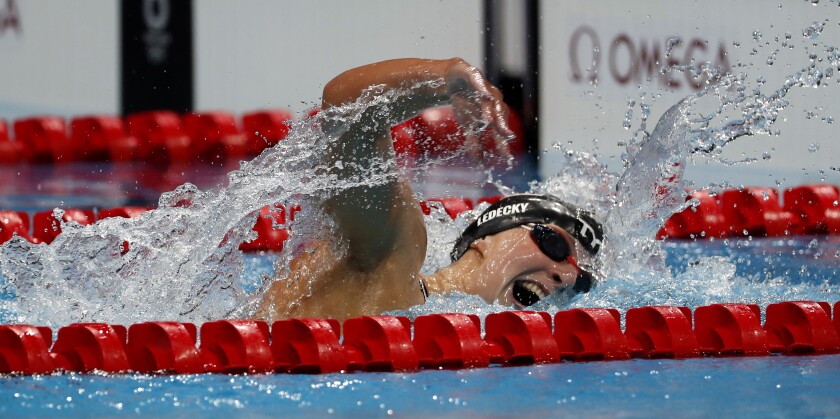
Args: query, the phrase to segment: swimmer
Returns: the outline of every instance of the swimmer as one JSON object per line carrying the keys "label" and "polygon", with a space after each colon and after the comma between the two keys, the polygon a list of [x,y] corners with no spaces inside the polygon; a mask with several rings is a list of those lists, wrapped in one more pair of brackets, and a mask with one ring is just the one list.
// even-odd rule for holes
{"label": "swimmer", "polygon": [[[586,212],[551,196],[523,195],[509,196],[490,206],[463,232],[451,254],[452,263],[429,276],[421,275],[420,270],[426,254],[427,238],[423,216],[407,181],[397,176],[387,184],[351,187],[339,192],[324,204],[324,211],[333,218],[346,250],[336,255],[331,242],[315,243],[292,260],[286,277],[275,281],[264,296],[255,317],[268,320],[297,317],[329,317],[341,320],[362,315],[372,315],[422,304],[429,294],[459,291],[479,296],[488,302],[524,308],[554,293],[569,295],[590,290],[594,280],[590,270],[604,239],[602,226]],[[370,87],[399,88],[440,80],[444,82],[428,84],[386,109],[388,121],[405,120],[430,107],[450,103],[461,126],[477,128],[468,132],[490,132],[495,156],[509,157],[507,143],[514,135],[507,124],[508,110],[498,89],[489,83],[478,69],[458,58],[447,60],[401,59],[371,64],[344,72],[326,84],[323,93],[322,110],[356,101]],[[340,134],[328,154],[333,161],[353,162],[342,167],[369,167],[377,159],[395,159],[389,125],[381,123],[381,112],[367,112],[346,131]],[[486,136],[467,135],[467,147],[480,147]],[[374,126],[384,127],[378,132],[370,132]]]}

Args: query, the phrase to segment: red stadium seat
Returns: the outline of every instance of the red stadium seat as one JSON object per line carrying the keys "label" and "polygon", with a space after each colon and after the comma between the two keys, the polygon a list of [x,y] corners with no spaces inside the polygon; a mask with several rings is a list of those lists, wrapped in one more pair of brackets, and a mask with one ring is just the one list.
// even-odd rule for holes
{"label": "red stadium seat", "polygon": [[289,134],[290,123],[293,119],[292,115],[289,111],[283,110],[266,110],[245,114],[242,118],[242,124],[247,140],[247,147],[248,153],[254,155],[258,154],[268,147],[275,145]]}
{"label": "red stadium seat", "polygon": [[139,143],[136,137],[129,136],[126,130],[122,119],[116,116],[104,115],[91,116],[75,118],[71,120],[71,137],[73,144],[85,144],[81,158],[90,161],[127,161],[137,158]]}
{"label": "red stadium seat", "polygon": [[199,153],[212,162],[228,158],[239,158],[247,155],[247,148],[246,137],[237,126],[235,118],[227,112],[216,111],[212,112],[190,113],[184,115],[182,119],[186,131]]}
{"label": "red stadium seat", "polygon": [[170,111],[149,111],[132,114],[127,117],[128,130],[130,135],[137,137],[138,141],[138,154],[141,159],[159,163],[168,161],[173,162],[191,162],[199,154],[183,127],[179,115]]}
{"label": "red stadium seat", "polygon": [[[48,244],[52,242],[61,232],[60,222],[54,217],[52,210],[35,213],[33,217],[33,236],[35,239]],[[92,224],[95,220],[94,214],[92,210],[70,209],[65,209],[62,218],[64,222],[74,221],[82,225],[87,225]]]}
{"label": "red stadium seat", "polygon": [[44,116],[21,119],[14,122],[15,139],[31,151],[31,159],[36,162],[52,162],[57,163],[70,162],[76,159],[77,150],[73,146],[68,137],[64,119],[51,116]]}

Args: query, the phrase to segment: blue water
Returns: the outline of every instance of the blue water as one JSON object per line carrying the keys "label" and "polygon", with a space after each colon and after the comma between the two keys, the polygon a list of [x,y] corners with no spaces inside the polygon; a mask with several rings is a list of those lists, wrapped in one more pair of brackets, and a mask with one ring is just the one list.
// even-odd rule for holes
{"label": "blue water", "polygon": [[[584,415],[588,417],[642,417],[659,416],[704,417],[718,415],[760,417],[819,417],[840,415],[840,355],[806,356],[773,356],[768,357],[590,362],[453,371],[421,371],[413,373],[362,373],[315,375],[267,375],[235,376],[206,374],[178,376],[125,375],[108,376],[74,374],[28,377],[0,376],[0,417],[107,417],[127,415],[166,417],[220,416],[251,417],[362,417],[379,416],[416,417],[548,417]],[[666,242],[668,264],[677,271],[701,256],[720,255],[736,262],[739,277],[787,277],[792,282],[837,284],[840,277],[840,240],[836,237],[806,237],[802,238],[739,240],[708,242]],[[251,277],[272,272],[271,256],[249,256],[246,265]],[[825,295],[827,301],[838,301],[838,295]]]}
{"label": "blue water", "polygon": [[773,417],[834,416],[840,414],[840,399],[836,396],[840,377],[840,355],[802,357],[778,356],[751,358],[719,358],[676,360],[636,360],[612,362],[568,363],[535,366],[451,371],[423,371],[415,373],[360,373],[356,374],[227,376],[223,375],[159,376],[140,375],[108,377],[76,374],[38,377],[9,377],[0,379],[0,412],[4,417],[45,416],[80,417],[128,415],[170,417],[214,416],[263,417],[385,416],[412,417],[555,417],[568,415],[594,417],[642,417],[659,416],[706,417],[725,412],[727,416]]}

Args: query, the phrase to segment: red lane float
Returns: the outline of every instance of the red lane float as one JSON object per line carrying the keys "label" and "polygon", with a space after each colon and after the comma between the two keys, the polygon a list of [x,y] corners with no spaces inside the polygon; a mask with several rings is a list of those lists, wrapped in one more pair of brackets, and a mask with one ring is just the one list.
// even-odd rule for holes
{"label": "red lane float", "polygon": [[[54,211],[42,211],[34,214],[33,219],[33,238],[38,241],[49,244],[61,233],[61,223],[54,217]],[[69,209],[65,209],[62,218],[62,223],[75,222],[81,225],[91,225],[95,220],[94,214],[92,210]]]}
{"label": "red lane float", "polygon": [[833,320],[837,334],[840,336],[840,315],[837,314],[840,313],[840,301],[838,301],[834,306],[834,315]]}
{"label": "red lane float", "polygon": [[51,352],[59,364],[65,369],[78,372],[90,372],[96,370],[107,372],[126,372],[131,370],[125,350],[126,340],[126,330],[124,326],[99,323],[79,323],[60,328]]}
{"label": "red lane float", "polygon": [[464,198],[447,197],[449,198],[432,198],[420,202],[421,211],[426,215],[431,214],[431,206],[436,206],[438,205],[443,208],[450,217],[454,219],[462,212],[474,209],[473,206],[472,199]]}
{"label": "red lane float", "polygon": [[728,230],[717,196],[712,196],[706,191],[698,191],[691,194],[685,201],[695,200],[697,205],[692,205],[682,211],[671,216],[666,222],[657,235],[658,238],[677,238],[677,239],[722,237],[726,235]]}
{"label": "red lane float", "polygon": [[288,135],[291,121],[294,119],[292,115],[289,111],[279,109],[254,112],[243,115],[242,120],[242,124],[247,140],[247,150],[250,154],[255,155],[261,153],[265,148],[274,146],[282,140]]}
{"label": "red lane float", "polygon": [[760,325],[761,311],[755,304],[714,304],[694,310],[695,327],[692,331],[690,310],[683,307],[659,306],[633,308],[626,312],[626,331],[621,330],[619,313],[613,309],[592,308],[561,311],[554,315],[554,331],[548,312],[512,311],[488,315],[485,320],[485,333],[482,337],[479,317],[465,314],[436,314],[418,317],[413,325],[403,316],[365,316],[346,320],[342,328],[335,319],[290,319],[275,322],[270,329],[265,322],[250,320],[224,320],[205,323],[200,329],[200,347],[196,348],[196,327],[189,323],[149,322],[132,325],[127,331],[123,326],[96,323],[74,324],[59,329],[55,345],[50,349],[52,334],[49,328],[26,325],[0,325],[0,373],[41,374],[55,371],[173,373],[331,373],[351,371],[413,371],[419,369],[483,368],[491,364],[520,365],[569,361],[620,360],[632,358],[687,358],[701,356],[767,356],[773,353],[791,355],[840,353],[840,315],[840,302],[835,303],[833,321],[828,303],[796,301],[768,305],[765,325]]}
{"label": "red lane float", "polygon": [[[825,303],[795,301],[772,304],[767,307],[765,329],[768,333],[771,350],[775,352],[780,351],[787,354],[811,354],[836,353],[840,352],[840,339],[836,330],[832,324],[830,314],[831,307]],[[836,320],[837,313],[835,313],[835,324]]]}
{"label": "red lane float", "polygon": [[39,328],[28,325],[1,325],[0,330],[0,373],[10,373],[15,372],[29,374],[43,374],[53,372],[56,368],[56,363],[49,353],[49,348],[52,342],[51,331],[47,328]]}
{"label": "red lane float", "polygon": [[6,121],[0,118],[0,164],[15,164],[27,161],[29,160],[29,150],[25,148],[23,143],[19,141],[14,141],[9,137],[8,125]]}
{"label": "red lane float", "polygon": [[783,211],[779,203],[778,193],[774,189],[753,187],[734,190],[727,190],[722,193],[720,202],[728,229],[728,233],[733,236],[752,236],[756,237],[769,236],[776,236],[798,233],[799,218],[789,211]]}
{"label": "red lane float", "polygon": [[[441,106],[425,110],[414,117],[392,128],[391,133],[394,140],[396,152],[413,157],[432,156],[453,153],[462,148],[465,141],[464,135],[457,121],[452,106]],[[517,156],[525,152],[525,145],[521,121],[515,112],[511,112],[508,121],[511,130],[516,134],[516,138],[508,144],[512,154]],[[481,145],[486,152],[493,152],[493,140],[489,132],[485,132],[480,137]]]}
{"label": "red lane float", "polygon": [[117,207],[105,209],[100,210],[97,215],[97,220],[102,220],[108,218],[118,217],[121,218],[133,218],[138,216],[145,212],[146,212],[152,209],[148,207],[136,206],[125,206],[123,207]]}
{"label": "red lane float", "polygon": [[4,243],[16,235],[32,242],[32,240],[29,234],[29,215],[25,212],[0,210],[0,244]]}
{"label": "red lane float", "polygon": [[128,330],[127,354],[132,371],[144,373],[164,373],[187,374],[201,373],[205,371],[204,365],[199,351],[196,347],[197,331],[195,324],[172,322],[147,322],[133,325]]}
{"label": "red lane float", "polygon": [[739,304],[715,304],[708,306],[700,307],[695,310],[695,334],[700,350],[704,354],[718,356],[742,355],[755,356],[761,356],[770,354],[767,333],[761,328],[761,314],[760,309],[757,305]]}
{"label": "red lane float", "polygon": [[75,148],[68,137],[64,119],[53,116],[42,116],[15,120],[14,125],[15,140],[28,150],[30,159],[35,162],[50,163],[67,163],[75,160]]}
{"label": "red lane float", "polygon": [[[253,230],[257,232],[257,238],[251,241],[241,243],[239,249],[243,251],[274,251],[278,252],[283,250],[284,245],[289,236],[288,230],[284,228],[275,228],[275,225],[286,225],[286,207],[278,205],[272,207],[266,206],[261,209],[255,224]],[[289,214],[289,220],[294,221],[294,214],[300,210],[300,206],[296,205],[291,207]]]}
{"label": "red lane float", "polygon": [[348,362],[348,368],[352,370],[395,372],[396,371],[411,371],[419,369],[419,360],[414,347],[411,342],[411,324],[408,318],[399,316],[365,316],[357,318],[349,319],[344,322],[344,349]]}
{"label": "red lane float", "polygon": [[338,321],[333,319],[290,319],[275,322],[271,329],[271,350],[274,357],[276,371],[281,372],[318,374],[339,372],[347,369],[348,365],[347,359],[340,343],[340,325]]}
{"label": "red lane float", "polygon": [[633,356],[648,358],[679,358],[696,357],[700,355],[699,348],[691,326],[691,311],[685,307],[661,306],[651,306],[631,309],[626,313],[626,335]]}
{"label": "red lane float", "polygon": [[109,115],[94,115],[71,119],[71,139],[73,144],[80,148],[79,158],[90,161],[131,161],[139,158],[138,154],[139,142],[137,138],[128,134],[122,119],[118,117]]}
{"label": "red lane float", "polygon": [[201,338],[200,351],[207,372],[236,373],[265,373],[274,371],[274,362],[269,343],[270,332],[267,323],[261,321],[245,320],[222,320],[205,323],[201,326]]}
{"label": "red lane float", "polygon": [[840,188],[832,185],[805,185],[784,190],[784,206],[779,203],[779,193],[772,188],[750,187],[722,191],[719,201],[706,191],[699,191],[692,194],[688,199],[697,199],[700,204],[671,216],[657,235],[658,238],[694,239],[703,237],[710,238],[726,237],[763,236],[773,237],[806,234],[840,234]]}
{"label": "red lane float", "polygon": [[825,234],[831,231],[836,231],[838,210],[840,210],[840,188],[832,185],[806,185],[784,190],[785,209],[800,217],[802,232],[806,234]]}
{"label": "red lane float", "polygon": [[560,352],[562,358],[575,361],[592,360],[618,360],[630,358],[630,349],[620,326],[620,314],[616,309],[587,308],[583,309],[573,309],[556,313],[554,320],[554,336],[558,344]]}
{"label": "red lane float", "polygon": [[182,120],[185,130],[191,138],[195,154],[209,161],[219,161],[227,159],[240,159],[246,155],[248,146],[245,135],[239,128],[233,115],[222,111],[190,113],[183,115]]}
{"label": "red lane float", "polygon": [[167,162],[186,163],[193,161],[196,155],[195,145],[185,131],[180,118],[177,113],[169,111],[148,111],[131,114],[127,117],[126,124],[130,135],[135,136],[139,140],[137,154],[140,160],[161,163]]}
{"label": "red lane float", "polygon": [[520,365],[558,362],[560,358],[560,351],[551,329],[551,317],[548,313],[525,311],[507,311],[488,315],[485,321],[486,334],[485,338],[490,350],[490,362],[508,365]]}
{"label": "red lane float", "polygon": [[487,346],[481,336],[481,326],[479,316],[463,314],[435,314],[418,317],[414,323],[414,336],[413,344],[417,351],[421,368],[459,369],[466,368],[483,368],[490,365],[490,356]]}

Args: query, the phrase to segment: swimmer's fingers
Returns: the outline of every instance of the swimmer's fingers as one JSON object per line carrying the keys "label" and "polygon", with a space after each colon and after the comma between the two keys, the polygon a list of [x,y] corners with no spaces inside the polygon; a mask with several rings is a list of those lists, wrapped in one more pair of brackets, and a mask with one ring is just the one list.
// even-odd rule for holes
{"label": "swimmer's fingers", "polygon": [[491,160],[493,164],[503,164],[509,166],[511,165],[513,158],[510,151],[510,144],[516,136],[508,125],[509,110],[503,102],[493,106],[491,111],[492,117],[492,121],[484,131],[481,136],[482,148],[485,160]]}
{"label": "swimmer's fingers", "polygon": [[503,100],[501,92],[494,86],[486,80],[479,70],[462,62],[450,74],[448,79],[452,105],[459,123],[464,131],[467,141],[467,151],[475,158],[482,160],[489,158],[509,163],[511,158],[509,143],[515,136],[508,123],[509,109]]}

